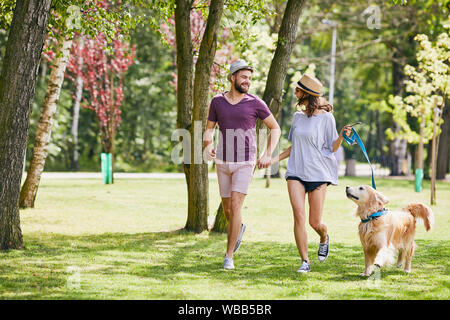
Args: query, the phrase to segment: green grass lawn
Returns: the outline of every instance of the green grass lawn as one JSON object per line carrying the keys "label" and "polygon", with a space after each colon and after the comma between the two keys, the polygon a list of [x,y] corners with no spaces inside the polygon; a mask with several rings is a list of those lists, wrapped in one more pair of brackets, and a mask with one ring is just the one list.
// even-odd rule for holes
{"label": "green grass lawn", "polygon": [[[241,248],[235,257],[236,271],[227,272],[222,269],[226,245],[226,234],[193,234],[182,231],[186,218],[186,187],[183,179],[115,180],[114,185],[104,185],[98,180],[70,180],[44,179],[41,183],[35,209],[21,210],[21,222],[25,245],[25,249],[0,252],[0,298],[7,299],[449,299],[450,283],[449,269],[450,183],[437,183],[437,205],[433,207],[436,219],[435,229],[427,233],[420,221],[417,228],[416,239],[418,246],[413,262],[411,274],[405,274],[394,266],[383,268],[380,277],[368,279],[359,276],[364,267],[364,259],[357,232],[358,219],[354,216],[355,204],[345,198],[345,185],[370,184],[370,178],[341,178],[338,186],[329,186],[323,219],[328,226],[331,242],[329,259],[322,264],[316,259],[319,237],[308,225],[310,253],[312,272],[305,274],[296,273],[300,263],[293,235],[293,221],[285,180],[273,179],[270,189],[264,188],[265,181],[254,178],[244,205],[243,218],[248,227]],[[415,193],[413,182],[378,178],[376,188],[390,198],[389,209],[397,209],[413,201],[429,202],[429,182],[425,181],[423,193]],[[212,216],[219,203],[217,180],[210,180],[210,209]]]}

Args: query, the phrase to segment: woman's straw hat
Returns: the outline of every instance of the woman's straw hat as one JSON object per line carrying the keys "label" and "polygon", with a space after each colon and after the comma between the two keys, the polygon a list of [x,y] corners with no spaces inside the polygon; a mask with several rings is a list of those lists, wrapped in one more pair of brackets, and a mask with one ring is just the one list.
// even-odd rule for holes
{"label": "woman's straw hat", "polygon": [[297,87],[298,87],[302,90],[314,96],[321,96],[322,84],[319,80],[309,75],[306,74],[302,76],[302,78],[297,83]]}

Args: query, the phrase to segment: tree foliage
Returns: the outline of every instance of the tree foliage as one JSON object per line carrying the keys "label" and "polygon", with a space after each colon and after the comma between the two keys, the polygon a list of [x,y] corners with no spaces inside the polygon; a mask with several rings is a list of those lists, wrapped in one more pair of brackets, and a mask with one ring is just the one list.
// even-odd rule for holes
{"label": "tree foliage", "polygon": [[[434,43],[430,41],[427,35],[421,34],[417,35],[414,39],[419,43],[419,49],[416,55],[418,63],[417,68],[408,64],[405,68],[405,73],[408,78],[405,82],[405,89],[408,95],[403,98],[399,96],[391,96],[387,110],[393,114],[393,118],[401,125],[401,131],[394,134],[389,128],[386,133],[388,139],[393,139],[394,136],[399,136],[405,139],[410,143],[417,144],[421,138],[424,140],[424,143],[428,142],[433,136],[433,118],[435,106],[440,106],[444,103],[444,99],[450,96],[449,86],[450,38],[447,31],[439,35]],[[425,125],[423,138],[414,129],[413,131],[407,120],[408,116],[415,118],[420,122],[423,117]]]}

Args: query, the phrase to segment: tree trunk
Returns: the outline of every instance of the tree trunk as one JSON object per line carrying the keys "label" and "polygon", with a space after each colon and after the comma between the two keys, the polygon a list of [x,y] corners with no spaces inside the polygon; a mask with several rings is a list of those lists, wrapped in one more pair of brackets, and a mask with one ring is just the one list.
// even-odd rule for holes
{"label": "tree trunk", "polygon": [[62,43],[60,49],[61,56],[55,59],[48,84],[46,95],[42,109],[42,113],[38,124],[35,143],[31,163],[27,172],[27,176],[21,190],[19,204],[20,208],[33,208],[38,189],[41,176],[44,169],[46,158],[48,154],[48,147],[50,142],[52,125],[57,106],[61,88],[64,78],[64,74],[69,57],[72,40],[65,39]]}
{"label": "tree trunk", "polygon": [[74,171],[79,171],[79,165],[78,158],[79,160],[78,145],[78,133],[79,121],[80,107],[82,96],[83,84],[83,80],[81,76],[76,76],[76,86],[75,99],[73,107],[73,118],[71,131],[73,138],[73,148],[71,166]]}
{"label": "tree trunk", "polygon": [[[191,126],[191,118],[193,102],[193,47],[191,39],[190,14],[192,0],[176,0],[175,20],[177,63],[177,128],[189,131]],[[182,150],[189,155],[184,155],[185,160],[183,166],[186,181],[188,200],[187,198],[188,208],[188,218],[190,215],[191,202],[190,181],[190,161],[185,161],[190,158],[190,150]],[[190,146],[191,142],[190,140],[183,144]],[[186,134],[184,138],[190,139]],[[182,143],[183,137],[180,137]]]}
{"label": "tree trunk", "polygon": [[432,205],[436,204],[436,163],[437,137],[437,128],[438,118],[438,114],[440,111],[437,106],[437,98],[435,98],[435,106],[433,114],[433,136],[432,140],[431,161],[431,195],[430,204]]}
{"label": "tree trunk", "polygon": [[384,136],[380,119],[380,115],[379,110],[375,110],[376,125],[377,139],[377,145],[380,158],[384,162],[385,157],[383,148],[384,144]]}
{"label": "tree trunk", "polygon": [[[79,170],[79,164],[78,160],[79,156],[78,151],[78,133],[79,121],[80,107],[83,91],[83,80],[81,76],[77,74],[75,81],[75,98],[73,108],[73,118],[71,131],[73,138],[73,148],[72,159],[71,164],[72,170],[77,171]],[[81,54],[77,58],[77,63],[80,67],[83,63],[83,58]],[[82,41],[80,38],[80,42]]]}
{"label": "tree trunk", "polygon": [[199,54],[195,70],[193,109],[193,115],[192,120],[194,124],[193,129],[191,125],[191,163],[189,180],[190,186],[190,199],[188,216],[185,228],[188,230],[200,233],[208,228],[208,164],[203,162],[203,133],[206,126],[206,121],[208,109],[207,99],[209,90],[211,69],[213,64],[217,45],[217,37],[224,5],[224,0],[212,0],[209,8],[209,12],[206,27],[200,47]]}
{"label": "tree trunk", "polygon": [[350,159],[346,159],[346,165],[345,172],[345,176],[356,176],[356,160],[352,158]]}
{"label": "tree trunk", "polygon": [[221,202],[217,210],[215,219],[213,227],[211,230],[213,232],[221,233],[225,233],[227,232],[227,228],[228,222],[224,213],[222,202]]}
{"label": "tree trunk", "polygon": [[18,203],[26,143],[28,132],[30,111],[35,89],[36,80],[50,11],[51,0],[18,0],[16,4],[0,76],[0,209],[0,249],[18,249],[23,247],[23,241],[21,229]]}
{"label": "tree trunk", "polygon": [[281,109],[282,96],[287,70],[297,36],[298,22],[305,0],[289,0],[286,6],[278,36],[277,46],[272,60],[267,78],[264,94],[262,98],[271,109],[272,113],[276,119]]}
{"label": "tree trunk", "polygon": [[420,139],[417,147],[417,152],[416,169],[423,169],[423,160],[424,140],[424,135],[425,121],[425,117],[423,116],[419,119],[421,120],[419,134],[420,137],[418,138]]}
{"label": "tree trunk", "polygon": [[115,120],[116,110],[115,111],[114,94],[115,90],[114,85],[114,73],[111,69],[110,79],[110,83],[111,89],[110,87],[111,95],[110,103],[111,107],[110,124],[110,147],[109,152],[111,155],[111,182],[113,185],[114,181],[114,144],[116,132]]}
{"label": "tree trunk", "polygon": [[450,124],[450,109],[446,101],[443,112],[442,117],[444,121],[441,127],[442,132],[439,137],[438,146],[437,164],[436,179],[444,179],[449,169],[449,146]]}
{"label": "tree trunk", "polygon": [[[407,144],[407,140],[395,138],[390,145],[390,167],[391,171],[390,175],[393,176],[403,175],[404,173],[402,170],[402,165],[406,158]],[[403,92],[403,88],[404,74],[403,70],[405,65],[394,61],[392,64],[392,71],[393,83],[394,95],[402,96]],[[394,121],[393,126],[393,130],[394,134],[400,130],[400,126]],[[394,58],[400,58],[399,50],[397,48],[394,54]]]}
{"label": "tree trunk", "polygon": [[[272,60],[267,78],[263,99],[276,119],[278,119],[281,112],[283,88],[290,59],[295,43],[297,37],[298,23],[302,8],[305,2],[304,0],[289,0],[286,5],[278,35],[278,40],[276,49]],[[266,189],[270,186],[271,167],[266,170]],[[259,120],[259,128],[263,126]]]}

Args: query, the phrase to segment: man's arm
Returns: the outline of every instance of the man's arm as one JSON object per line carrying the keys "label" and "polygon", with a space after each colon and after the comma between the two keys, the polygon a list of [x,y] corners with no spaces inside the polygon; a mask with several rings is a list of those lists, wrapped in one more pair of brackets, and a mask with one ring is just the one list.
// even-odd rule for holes
{"label": "man's arm", "polygon": [[267,127],[270,131],[266,150],[262,157],[258,161],[258,169],[269,167],[272,161],[271,156],[278,142],[281,135],[281,130],[277,122],[272,114],[263,120],[263,122]]}
{"label": "man's arm", "polygon": [[212,147],[213,136],[214,134],[214,129],[217,123],[212,121],[208,120],[207,121],[203,141],[204,148],[207,150],[207,153],[212,159],[215,158],[215,151]]}

